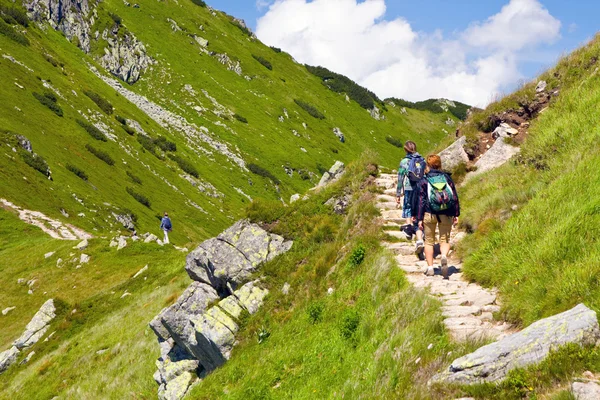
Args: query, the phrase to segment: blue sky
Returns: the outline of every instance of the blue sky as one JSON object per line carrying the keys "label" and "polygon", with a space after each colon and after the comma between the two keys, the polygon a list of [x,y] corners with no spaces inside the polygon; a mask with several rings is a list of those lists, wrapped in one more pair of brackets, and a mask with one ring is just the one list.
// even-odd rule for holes
{"label": "blue sky", "polygon": [[[414,100],[430,97],[451,97],[484,106],[495,94],[512,90],[520,80],[530,79],[555,63],[559,56],[573,50],[595,35],[598,25],[595,21],[600,13],[600,1],[584,0],[573,1],[545,0],[466,0],[458,1],[436,0],[425,1],[369,0],[371,7],[360,7],[360,0],[280,0],[273,6],[273,1],[261,0],[266,6],[258,6],[255,0],[209,0],[209,5],[245,20],[265,43],[280,47],[302,62],[320,64],[347,75],[378,93],[381,97],[396,96]],[[364,52],[381,59],[377,65],[356,67],[357,63],[365,64],[365,57],[352,58],[350,48],[343,52],[334,51],[346,45],[343,35],[338,38],[328,25],[339,17],[345,18],[354,15],[353,26],[365,24],[364,30],[358,33],[352,28],[340,25],[339,30],[350,29],[352,41],[365,44]],[[372,52],[368,41],[380,43],[387,37],[396,35],[404,39],[387,49],[382,47],[380,52]],[[514,46],[499,44],[503,37],[512,32],[515,43],[520,43]],[[427,74],[416,76],[410,75],[411,63],[414,67],[430,70]],[[493,57],[503,57],[502,66],[488,67],[483,65],[494,64]],[[422,80],[420,86],[399,81],[401,76],[414,81]],[[383,60],[388,51],[399,55],[396,59]],[[332,41],[331,52],[322,47],[322,41]],[[462,61],[455,66],[451,55],[453,50]],[[444,59],[437,56],[445,49],[452,49]],[[330,12],[330,17],[317,22],[318,16]],[[362,19],[354,14],[369,14],[374,18]],[[377,36],[372,35],[374,30],[388,32]],[[339,11],[331,10],[334,4],[339,4]],[[477,43],[477,37],[486,37],[481,43]],[[418,54],[426,47],[428,55]],[[393,29],[386,22],[396,22]],[[479,26],[478,30],[468,29],[474,25]],[[495,16],[497,20],[493,23],[488,19]],[[439,72],[448,66],[448,71]],[[289,25],[297,25],[295,30]]]}

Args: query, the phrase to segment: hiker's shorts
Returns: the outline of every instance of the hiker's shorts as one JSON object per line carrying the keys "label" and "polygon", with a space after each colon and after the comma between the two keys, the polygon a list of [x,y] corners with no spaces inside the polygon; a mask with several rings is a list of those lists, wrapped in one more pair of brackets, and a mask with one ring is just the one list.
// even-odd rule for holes
{"label": "hiker's shorts", "polygon": [[413,199],[413,193],[416,191],[412,190],[405,190],[404,194],[404,198],[402,214],[402,218],[408,218],[412,217],[412,212],[411,208]]}
{"label": "hiker's shorts", "polygon": [[450,236],[453,224],[453,217],[445,215],[436,215],[428,213],[425,213],[423,222],[425,239],[425,244],[432,246],[436,243],[436,228],[439,228],[439,243],[450,243]]}

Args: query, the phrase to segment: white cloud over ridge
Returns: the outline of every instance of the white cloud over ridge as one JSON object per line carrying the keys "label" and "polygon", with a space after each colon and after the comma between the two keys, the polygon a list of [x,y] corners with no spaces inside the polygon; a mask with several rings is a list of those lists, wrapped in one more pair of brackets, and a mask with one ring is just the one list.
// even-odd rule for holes
{"label": "white cloud over ridge", "polygon": [[404,18],[385,20],[386,0],[367,0],[360,2],[356,0],[278,0],[269,6],[267,13],[257,21],[257,35],[263,42],[284,49],[300,62],[312,65],[321,65],[351,78],[372,90],[381,97],[399,97],[411,100],[446,97],[482,107],[504,86],[513,84],[521,78],[518,68],[518,58],[520,53],[554,41],[559,38],[561,23],[555,18],[536,0],[511,0],[500,12],[481,22],[475,22],[450,38],[444,37],[440,32],[416,33]]}

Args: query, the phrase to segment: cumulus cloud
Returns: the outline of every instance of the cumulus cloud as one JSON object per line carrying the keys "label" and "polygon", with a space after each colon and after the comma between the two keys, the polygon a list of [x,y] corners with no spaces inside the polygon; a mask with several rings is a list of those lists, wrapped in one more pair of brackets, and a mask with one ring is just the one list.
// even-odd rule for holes
{"label": "cumulus cloud", "polygon": [[400,97],[411,100],[446,97],[481,106],[488,102],[500,89],[521,79],[518,68],[519,54],[554,41],[559,37],[561,24],[536,0],[512,0],[495,15],[482,22],[476,22],[450,37],[445,37],[440,31],[425,33],[415,32],[409,23],[401,17],[390,20],[385,19],[386,9],[385,0],[367,0],[360,2],[356,0],[276,0],[269,8],[265,15],[258,20],[256,35],[264,42],[284,49],[301,62],[313,65],[321,65],[346,75],[374,91],[381,97]]}

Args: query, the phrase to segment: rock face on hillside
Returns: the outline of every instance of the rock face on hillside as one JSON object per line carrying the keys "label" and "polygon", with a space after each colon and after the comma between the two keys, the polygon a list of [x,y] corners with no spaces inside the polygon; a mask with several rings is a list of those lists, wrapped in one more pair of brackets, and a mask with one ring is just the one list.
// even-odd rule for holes
{"label": "rock face on hillside", "polygon": [[464,149],[466,142],[466,137],[464,136],[457,140],[451,145],[438,154],[441,158],[444,170],[451,171],[455,168],[462,163],[467,164],[469,160],[468,156]]}
{"label": "rock face on hillside", "polygon": [[217,236],[202,243],[188,255],[185,268],[193,282],[174,304],[164,309],[148,324],[157,336],[161,350],[161,355],[156,364],[158,369],[154,377],[159,386],[159,399],[181,399],[198,379],[228,361],[235,343],[235,335],[238,331],[243,313],[252,314],[258,311],[268,291],[260,287],[258,281],[247,282],[251,275],[263,263],[289,250],[293,244],[281,237],[267,232],[255,224],[242,220]]}
{"label": "rock face on hillside", "polygon": [[470,384],[499,381],[505,378],[508,372],[516,368],[522,368],[541,362],[548,356],[549,352],[569,343],[584,345],[595,344],[600,338],[600,330],[595,312],[584,305],[580,304],[574,308],[552,317],[535,322],[521,332],[506,337],[499,341],[483,347],[474,352],[454,361],[447,370],[435,376],[430,382],[435,383],[447,383]]}
{"label": "rock face on hillside", "polygon": [[147,55],[145,46],[131,33],[126,34],[122,39],[118,37],[110,37],[105,29],[102,36],[108,43],[108,47],[104,48],[104,54],[100,59],[100,64],[107,70],[124,81],[132,84],[139,80],[142,72],[155,61]]}
{"label": "rock face on hillside", "polygon": [[329,171],[325,172],[319,183],[316,187],[322,187],[337,180],[343,175],[345,171],[345,167],[344,163],[340,161],[336,161],[334,165],[331,167]]}

